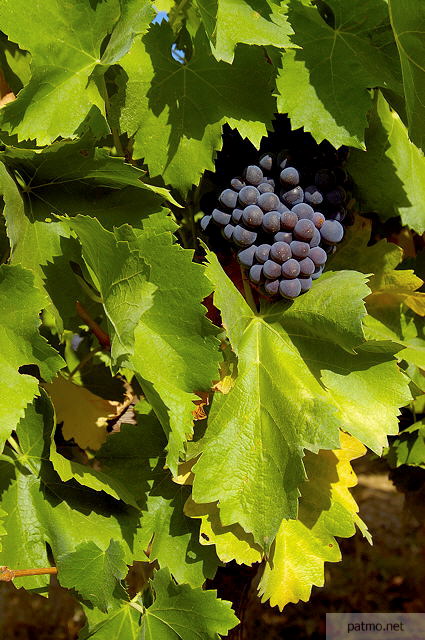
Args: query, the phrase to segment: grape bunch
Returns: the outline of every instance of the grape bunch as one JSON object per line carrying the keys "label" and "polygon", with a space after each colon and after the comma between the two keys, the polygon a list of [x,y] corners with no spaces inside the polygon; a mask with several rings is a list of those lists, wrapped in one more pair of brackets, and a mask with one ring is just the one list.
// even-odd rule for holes
{"label": "grape bunch", "polygon": [[343,222],[345,215],[346,192],[343,187],[337,184],[338,176],[336,171],[320,168],[314,175],[314,182],[305,185],[305,179],[311,179],[311,172],[303,175],[301,170],[294,166],[290,156],[282,153],[276,157],[270,153],[264,153],[257,164],[247,166],[242,177],[235,177],[230,182],[230,187],[223,190],[219,197],[219,206],[201,220],[202,231],[219,228],[223,237],[237,248],[237,258],[242,268],[246,270],[251,283],[260,293],[269,297],[281,296],[286,299],[293,299],[309,290],[313,282],[322,274],[329,254],[333,253],[344,234]]}

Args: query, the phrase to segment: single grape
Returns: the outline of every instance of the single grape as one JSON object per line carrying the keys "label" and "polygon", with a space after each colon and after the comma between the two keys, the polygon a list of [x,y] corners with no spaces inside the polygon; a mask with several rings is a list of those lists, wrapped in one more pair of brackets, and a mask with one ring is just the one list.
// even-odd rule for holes
{"label": "single grape", "polygon": [[242,220],[244,224],[250,227],[257,227],[261,225],[263,218],[263,213],[261,209],[256,205],[248,205],[244,210],[242,216]]}
{"label": "single grape", "polygon": [[265,153],[260,157],[259,164],[262,169],[266,171],[271,171],[273,167],[273,158],[271,154]]}
{"label": "single grape", "polygon": [[302,259],[308,256],[310,251],[310,246],[308,243],[295,240],[290,243],[291,252],[293,256],[299,259]]}
{"label": "single grape", "polygon": [[322,275],[324,267],[323,266],[319,266],[318,268],[317,266],[311,277],[313,281],[317,279]]}
{"label": "single grape", "polygon": [[239,192],[245,185],[244,181],[240,178],[235,177],[235,178],[232,179],[230,183],[232,188],[236,191]]}
{"label": "single grape", "polygon": [[335,184],[335,176],[331,170],[325,169],[321,169],[316,173],[314,181],[316,186],[320,189],[331,189]]}
{"label": "single grape", "polygon": [[271,247],[269,244],[262,244],[256,247],[255,255],[256,261],[262,264],[266,262],[269,258],[270,251]]}
{"label": "single grape", "polygon": [[290,210],[288,207],[281,202],[279,202],[279,204],[276,210],[280,212],[279,213],[289,212]]}
{"label": "single grape", "polygon": [[299,262],[292,258],[282,264],[281,269],[281,273],[284,278],[288,278],[290,279],[295,278],[299,275],[300,269]]}
{"label": "single grape", "polygon": [[280,229],[280,216],[279,212],[275,211],[271,211],[264,214],[263,219],[262,226],[264,230],[268,233],[277,233]]}
{"label": "single grape", "polygon": [[282,198],[285,204],[292,205],[298,204],[303,202],[303,198],[304,194],[302,188],[298,186],[291,190],[283,193]]}
{"label": "single grape", "polygon": [[339,187],[326,193],[325,197],[327,202],[331,205],[336,207],[342,205],[346,198],[346,191],[341,187]]}
{"label": "single grape", "polygon": [[212,217],[215,223],[221,226],[225,226],[229,223],[231,218],[230,214],[225,213],[218,209],[214,209],[212,213]]}
{"label": "single grape", "polygon": [[280,218],[281,229],[287,231],[292,231],[297,223],[298,219],[297,214],[291,211],[282,212]]}
{"label": "single grape", "polygon": [[265,277],[272,280],[277,278],[280,277],[281,273],[281,265],[274,261],[269,259],[264,263],[263,268],[263,273]]}
{"label": "single grape", "polygon": [[234,225],[230,224],[227,224],[221,231],[222,235],[226,240],[230,241],[232,238],[234,229],[235,229]]}
{"label": "single grape", "polygon": [[296,238],[305,242],[309,242],[313,238],[315,227],[312,221],[308,219],[301,219],[296,223],[294,230],[294,235]]}
{"label": "single grape", "polygon": [[313,237],[310,241],[310,247],[315,247],[319,245],[321,241],[321,238],[319,230],[316,228],[314,232]]}
{"label": "single grape", "polygon": [[262,182],[264,183],[260,183],[257,188],[260,193],[260,194],[268,192],[269,193],[273,193],[274,191],[274,187],[270,184],[267,182]]}
{"label": "single grape", "polygon": [[200,224],[202,231],[205,231],[212,218],[212,216],[210,215],[203,215],[205,216],[201,219]]}
{"label": "single grape", "polygon": [[300,179],[299,172],[293,167],[286,167],[281,171],[280,176],[280,180],[282,184],[290,186],[295,187],[299,184]]}
{"label": "single grape", "polygon": [[301,285],[299,280],[300,279],[296,278],[291,280],[281,280],[279,287],[279,292],[281,296],[287,299],[293,299],[300,295],[301,291]]}
{"label": "single grape", "polygon": [[226,189],[220,194],[219,198],[219,202],[224,206],[228,208],[232,209],[236,206],[237,202],[238,196],[237,192],[231,189]]}
{"label": "single grape", "polygon": [[293,238],[292,233],[288,232],[281,232],[283,231],[276,233],[274,236],[274,241],[277,242],[284,242],[288,244],[292,243]]}
{"label": "single grape", "polygon": [[234,229],[233,234],[233,240],[238,246],[243,247],[247,247],[251,245],[256,241],[257,237],[257,233],[246,229],[238,224]]}
{"label": "single grape", "polygon": [[339,221],[337,222],[341,222],[345,219],[347,211],[343,208],[340,208],[342,209],[332,214],[329,216],[333,219]]}
{"label": "single grape", "polygon": [[277,159],[277,163],[281,170],[283,170],[287,165],[289,161],[289,151],[288,149],[284,149],[278,154]]}
{"label": "single grape", "polygon": [[256,251],[256,245],[251,245],[251,246],[238,252],[237,257],[238,263],[247,268],[251,267],[253,265]]}
{"label": "single grape", "polygon": [[252,185],[256,186],[260,184],[263,179],[263,174],[261,170],[258,166],[254,165],[250,165],[245,169],[244,176],[247,182]]}
{"label": "single grape", "polygon": [[310,277],[300,277],[299,280],[301,287],[301,293],[304,293],[311,289],[312,285],[312,278]]}
{"label": "single grape", "polygon": [[263,281],[263,266],[261,265],[256,264],[252,266],[251,267],[249,271],[249,278],[254,284],[258,284]]}
{"label": "single grape", "polygon": [[311,258],[310,257],[306,257],[299,262],[300,268],[300,275],[302,276],[306,276],[306,277],[310,276],[314,273],[315,269],[315,264]]}
{"label": "single grape", "polygon": [[261,208],[264,212],[275,211],[278,206],[280,202],[278,196],[273,193],[264,193],[259,195],[257,203]]}
{"label": "single grape", "polygon": [[342,239],[344,234],[344,229],[339,221],[333,220],[326,220],[322,226],[320,230],[321,237],[326,243],[331,244],[335,244],[339,243]]}
{"label": "single grape", "polygon": [[238,195],[239,201],[243,206],[243,207],[247,206],[251,204],[256,204],[260,195],[259,191],[253,186],[249,185],[244,187],[240,190]]}
{"label": "single grape", "polygon": [[317,189],[315,185],[310,185],[312,186],[307,187],[305,191],[304,196],[306,202],[313,206],[317,206],[323,202],[323,197],[321,193]]}
{"label": "single grape", "polygon": [[319,212],[314,212],[313,217],[313,222],[317,229],[320,229],[325,221],[325,218],[323,214]]}
{"label": "single grape", "polygon": [[314,212],[313,208],[308,204],[304,203],[301,203],[297,204],[292,207],[292,211],[296,214],[298,219],[304,219],[313,220]]}
{"label": "single grape", "polygon": [[238,208],[235,208],[232,213],[232,221],[236,223],[238,223],[241,221],[243,213],[243,210]]}
{"label": "single grape", "polygon": [[276,295],[279,291],[279,286],[280,282],[279,278],[274,280],[266,280],[264,287],[265,292],[270,296],[272,296]]}
{"label": "single grape", "polygon": [[271,246],[270,253],[270,258],[276,262],[281,264],[293,256],[289,245],[285,242],[276,242]]}
{"label": "single grape", "polygon": [[327,259],[327,255],[326,253],[322,247],[317,246],[315,247],[310,249],[309,256],[315,265],[317,267],[325,264]]}

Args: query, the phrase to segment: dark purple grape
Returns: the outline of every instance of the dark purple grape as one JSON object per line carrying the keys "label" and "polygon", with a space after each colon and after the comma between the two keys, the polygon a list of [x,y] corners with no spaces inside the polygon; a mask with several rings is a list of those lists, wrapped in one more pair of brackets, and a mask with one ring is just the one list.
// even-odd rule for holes
{"label": "dark purple grape", "polygon": [[324,267],[322,266],[318,266],[320,267],[316,267],[315,271],[312,275],[311,277],[313,281],[316,280],[322,275]]}
{"label": "dark purple grape", "polygon": [[265,292],[270,296],[272,296],[276,295],[279,291],[279,286],[280,282],[279,278],[274,280],[266,280],[264,287]]}
{"label": "dark purple grape", "polygon": [[258,166],[254,165],[250,165],[245,169],[244,176],[247,182],[252,185],[257,186],[262,182],[263,178],[263,174],[261,170]]}
{"label": "dark purple grape", "polygon": [[266,278],[273,280],[281,276],[281,268],[280,264],[269,259],[264,263],[263,268],[263,273]]}
{"label": "dark purple grape", "polygon": [[266,171],[271,171],[273,167],[273,158],[271,154],[265,153],[260,157],[259,164],[262,169]]}
{"label": "dark purple grape", "polygon": [[310,290],[312,286],[312,278],[310,277],[300,277],[299,280],[301,287],[301,293],[304,293]]}
{"label": "dark purple grape", "polygon": [[291,190],[283,193],[282,198],[285,204],[293,206],[293,205],[298,204],[303,202],[303,198],[304,194],[302,188],[298,186]]}
{"label": "dark purple grape", "polygon": [[270,251],[271,247],[271,245],[267,244],[262,244],[257,247],[256,248],[255,255],[257,262],[261,263],[262,264],[266,262],[269,258]]}
{"label": "dark purple grape", "polygon": [[281,214],[276,211],[271,211],[264,214],[263,219],[262,226],[264,230],[268,233],[277,233],[280,229],[280,218]]}
{"label": "dark purple grape", "polygon": [[346,191],[341,187],[339,187],[326,193],[325,197],[327,202],[331,205],[336,207],[342,205],[346,198]]}
{"label": "dark purple grape", "polygon": [[301,292],[301,285],[299,280],[300,279],[296,278],[291,280],[281,280],[279,287],[279,292],[281,296],[287,299],[293,299],[299,296]]}
{"label": "dark purple grape", "polygon": [[317,268],[317,266],[325,265],[327,258],[327,254],[322,247],[317,246],[315,247],[310,249],[309,256]]}
{"label": "dark purple grape", "polygon": [[316,186],[320,189],[323,190],[331,189],[335,184],[335,176],[331,170],[325,169],[321,169],[316,173],[314,181]]}
{"label": "dark purple grape", "polygon": [[299,262],[292,258],[282,264],[281,269],[281,273],[284,278],[295,278],[300,274],[300,269]]}
{"label": "dark purple grape", "polygon": [[290,243],[291,252],[293,256],[299,259],[302,259],[308,256],[310,251],[310,246],[308,243],[295,240]]}
{"label": "dark purple grape", "polygon": [[257,233],[246,229],[238,224],[234,229],[233,234],[233,240],[238,246],[243,247],[247,247],[251,245],[256,241],[257,237]]}
{"label": "dark purple grape", "polygon": [[210,215],[206,215],[201,219],[200,224],[202,231],[205,231],[212,218],[212,216]]}
{"label": "dark purple grape", "polygon": [[298,219],[307,219],[312,221],[313,220],[314,212],[313,208],[308,204],[304,203],[300,203],[293,206],[292,211],[296,214]]}
{"label": "dark purple grape", "polygon": [[298,219],[297,214],[291,211],[286,211],[288,212],[283,212],[280,217],[280,219],[281,229],[287,231],[292,231],[297,223]]}
{"label": "dark purple grape", "polygon": [[261,225],[263,218],[263,213],[261,209],[256,205],[248,205],[243,212],[242,219],[244,224],[250,227],[257,227]]}
{"label": "dark purple grape", "polygon": [[225,226],[230,223],[231,218],[230,214],[225,213],[222,211],[218,209],[214,209],[212,213],[212,217],[215,223],[221,226]]}
{"label": "dark purple grape", "polygon": [[285,242],[289,244],[292,242],[293,238],[292,233],[288,232],[281,232],[283,231],[276,233],[274,236],[274,241],[277,242]]}
{"label": "dark purple grape", "polygon": [[238,252],[237,257],[238,263],[247,268],[251,267],[253,265],[256,251],[256,245],[251,245],[251,246]]}
{"label": "dark purple grape", "polygon": [[226,189],[220,194],[219,198],[219,202],[224,206],[228,208],[232,209],[236,207],[238,196],[237,192],[232,189]]}
{"label": "dark purple grape", "polygon": [[265,213],[266,212],[275,211],[278,206],[280,202],[278,196],[273,193],[264,193],[259,195],[257,203]]}
{"label": "dark purple grape", "polygon": [[330,215],[331,218],[338,221],[338,222],[342,222],[345,218],[347,213],[345,209],[342,208],[342,209]]}
{"label": "dark purple grape", "polygon": [[321,241],[321,238],[319,230],[316,228],[314,232],[313,237],[310,242],[310,247],[315,247],[319,245]]}
{"label": "dark purple grape", "polygon": [[271,247],[270,254],[270,258],[276,262],[280,264],[286,261],[292,257],[292,253],[289,245],[285,242],[275,242]]}
{"label": "dark purple grape", "polygon": [[305,277],[309,277],[310,276],[314,273],[315,269],[315,264],[311,258],[310,257],[306,257],[299,262],[300,268],[300,275]]}
{"label": "dark purple grape", "polygon": [[241,221],[243,213],[243,210],[239,208],[235,208],[232,213],[232,221],[236,223],[238,223]]}
{"label": "dark purple grape", "polygon": [[235,178],[232,179],[230,183],[232,188],[236,191],[238,192],[245,186],[245,182],[240,178],[235,177]]}
{"label": "dark purple grape", "polygon": [[264,280],[263,275],[263,269],[262,265],[255,264],[250,268],[249,273],[249,278],[254,284],[258,284],[260,283]]}
{"label": "dark purple grape", "polygon": [[247,206],[251,204],[256,204],[260,195],[259,191],[253,186],[249,185],[244,187],[240,190],[238,195],[239,201],[243,206],[243,207]]}
{"label": "dark purple grape", "polygon": [[342,239],[344,234],[344,229],[338,221],[334,220],[326,220],[322,226],[320,230],[321,237],[326,243],[331,244],[335,244],[339,243]]}
{"label": "dark purple grape", "polygon": [[262,182],[264,183],[260,183],[257,188],[260,193],[260,194],[265,193],[273,193],[274,191],[274,187],[270,184],[267,182]]}
{"label": "dark purple grape", "polygon": [[323,197],[321,193],[317,189],[315,185],[311,185],[305,189],[304,198],[306,202],[313,206],[317,206],[323,202]]}
{"label": "dark purple grape", "polygon": [[221,231],[222,235],[226,240],[230,241],[232,238],[234,229],[235,229],[234,225],[230,224],[227,224]]}
{"label": "dark purple grape", "polygon": [[314,212],[313,217],[313,222],[318,230],[319,229],[320,229],[325,221],[325,217],[322,213],[318,212]]}
{"label": "dark purple grape", "polygon": [[281,171],[280,176],[280,180],[282,184],[287,185],[292,187],[296,187],[299,183],[300,179],[299,172],[293,167],[286,167]]}
{"label": "dark purple grape", "polygon": [[308,219],[301,219],[296,224],[293,232],[295,237],[305,242],[309,242],[313,238],[315,227],[312,221]]}

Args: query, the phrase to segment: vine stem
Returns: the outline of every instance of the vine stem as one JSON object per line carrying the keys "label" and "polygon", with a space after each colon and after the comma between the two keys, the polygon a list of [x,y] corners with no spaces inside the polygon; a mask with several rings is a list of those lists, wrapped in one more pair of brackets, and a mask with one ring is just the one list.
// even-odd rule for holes
{"label": "vine stem", "polygon": [[250,284],[245,271],[241,265],[240,269],[244,288],[245,298],[248,304],[254,313],[257,313],[257,307],[255,302]]}
{"label": "vine stem", "polygon": [[78,300],[76,303],[76,309],[77,313],[82,320],[87,324],[94,335],[95,335],[103,349],[111,349],[111,344],[109,336],[96,322],[90,315]]}
{"label": "vine stem", "polygon": [[13,581],[14,578],[18,577],[22,577],[40,575],[55,575],[59,572],[56,567],[41,568],[37,569],[13,570],[5,566],[0,566],[0,581],[8,582]]}
{"label": "vine stem", "polygon": [[103,349],[99,346],[92,350],[87,353],[70,373],[68,379],[70,381],[71,381],[75,374],[82,369],[83,369],[86,364],[93,358],[96,353],[102,350]]}
{"label": "vine stem", "polygon": [[[107,92],[106,82],[103,74],[99,80],[100,89],[104,99],[107,119],[109,125],[109,115],[111,110],[109,96]],[[110,127],[114,142],[115,147],[118,155],[125,158],[125,153],[120,138],[119,132],[117,128],[110,125]]]}

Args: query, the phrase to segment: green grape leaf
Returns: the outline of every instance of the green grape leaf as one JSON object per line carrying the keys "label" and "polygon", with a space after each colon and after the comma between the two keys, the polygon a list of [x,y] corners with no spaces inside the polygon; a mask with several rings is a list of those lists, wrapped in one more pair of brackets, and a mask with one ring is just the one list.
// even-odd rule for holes
{"label": "green grape leaf", "polygon": [[184,515],[183,507],[190,491],[185,487],[181,487],[172,482],[169,471],[162,469],[165,461],[164,447],[166,443],[160,423],[152,413],[139,415],[137,427],[123,424],[120,433],[111,435],[96,455],[96,459],[100,464],[103,472],[117,481],[130,487],[142,510],[141,525],[138,535],[138,547],[145,551],[149,550],[149,561],[157,560],[161,567],[168,566],[174,577],[180,582],[186,582],[193,586],[201,586],[206,579],[214,576],[218,561],[214,549],[204,547],[198,542],[199,524]]}
{"label": "green grape leaf", "polygon": [[[214,152],[222,147],[222,125],[227,122],[231,127],[237,127],[243,137],[247,137],[257,146],[271,123],[274,107],[270,84],[273,70],[256,47],[239,46],[233,65],[216,61],[210,50],[209,43],[200,27],[195,37],[192,57],[182,65],[172,58],[171,50],[175,37],[169,24],[164,22],[160,25],[153,25],[148,33],[142,40],[135,42],[131,50],[120,63],[128,77],[125,89],[125,104],[122,109],[120,122],[122,130],[134,137],[134,157],[144,159],[152,176],[160,175],[166,184],[171,184],[183,193],[197,183],[204,170],[213,168]],[[246,68],[250,68],[250,83],[246,82]],[[256,100],[252,100],[252,86],[256,86]]]}
{"label": "green grape leaf", "polygon": [[396,468],[404,464],[414,466],[425,468],[425,419],[415,423],[406,429],[404,429],[390,445],[387,457],[388,462],[392,468]]}
{"label": "green grape leaf", "polygon": [[[20,92],[17,99],[2,109],[0,121],[2,129],[17,135],[19,140],[36,139],[39,146],[51,143],[60,136],[64,138],[74,138],[81,123],[92,115],[94,109],[104,114],[104,101],[95,81],[94,72],[99,68],[104,72],[105,65],[114,63],[128,50],[135,35],[144,31],[147,26],[150,14],[149,3],[122,3],[117,0],[107,0],[101,3],[88,3],[84,0],[77,0],[71,3],[63,3],[58,0],[46,0],[43,4],[33,3],[29,5],[23,0],[5,0],[0,6],[0,18],[2,29],[10,39],[32,54],[31,71],[31,80]],[[102,60],[101,51],[103,42],[110,33],[111,37]],[[17,14],[25,15],[25,20],[16,20]]]}
{"label": "green grape leaf", "polygon": [[[131,564],[137,553],[143,554],[136,543],[137,537],[136,531],[139,523],[138,512],[109,497],[77,484],[61,482],[48,459],[53,418],[52,407],[46,396],[42,395],[28,407],[16,430],[21,453],[14,453],[10,448],[0,461],[0,508],[7,512],[4,524],[8,534],[3,537],[3,548],[0,554],[0,563],[15,569],[41,568],[49,566],[46,544],[50,546],[54,558],[75,551],[78,545],[89,540],[103,550],[107,549],[111,539],[121,541],[126,564]],[[48,576],[25,577],[25,588],[45,588],[49,582]]]}
{"label": "green grape leaf", "polygon": [[271,2],[262,2],[258,0],[252,0],[248,2],[241,0],[237,2],[233,0],[195,0],[206,31],[211,41],[212,50],[217,60],[223,60],[229,63],[233,63],[237,43],[244,43],[254,45],[274,46],[278,48],[289,48],[294,47],[289,37],[293,32],[291,26],[287,20],[283,7]]}
{"label": "green grape leaf", "polygon": [[5,442],[24,414],[25,408],[40,391],[37,379],[27,373],[19,372],[20,367],[27,365],[38,365],[41,376],[49,382],[66,363],[39,333],[39,314],[46,302],[45,296],[34,284],[34,278],[29,271],[19,266],[0,265],[0,303],[2,311],[2,329],[0,341],[0,372],[1,400],[0,407],[0,447],[2,451]]}
{"label": "green grape leaf", "polygon": [[378,44],[373,43],[373,35],[388,23],[387,4],[381,0],[359,0],[353,3],[348,0],[328,0],[327,4],[335,26],[328,25],[315,7],[307,6],[297,0],[292,1],[289,8],[288,18],[296,33],[291,40],[301,47],[298,51],[286,51],[282,56],[282,66],[277,81],[279,111],[289,115],[293,128],[303,127],[313,135],[318,142],[327,139],[337,147],[344,144],[364,149],[364,131],[367,125],[367,114],[372,105],[369,88],[376,86],[388,87],[398,92],[401,88],[397,73],[398,57],[390,54]]}
{"label": "green grape leaf", "polygon": [[75,589],[83,600],[90,602],[94,606],[105,612],[111,607],[114,601],[113,595],[116,588],[129,572],[124,559],[124,551],[120,543],[115,540],[111,540],[109,546],[105,549],[101,549],[92,541],[84,542],[78,545],[74,551],[61,555],[57,559],[58,574],[61,585],[69,589]]}
{"label": "green grape leaf", "polygon": [[424,60],[425,40],[424,36],[425,30],[425,8],[422,3],[409,0],[402,2],[398,0],[389,0],[388,4],[391,22],[400,57],[403,76],[403,80],[409,129],[409,137],[413,143],[425,151],[425,137],[423,129],[423,124],[425,116],[425,71]]}
{"label": "green grape leaf", "polygon": [[281,609],[289,602],[307,601],[310,597],[312,585],[324,586],[324,563],[341,561],[341,553],[334,536],[348,538],[355,534],[355,523],[366,532],[365,526],[358,517],[358,507],[348,488],[355,485],[357,480],[350,463],[352,459],[362,456],[366,450],[360,443],[347,434],[341,433],[341,449],[330,451],[321,451],[317,454],[307,454],[305,461],[309,481],[302,486],[298,518],[294,520],[284,520],[281,525],[265,568],[259,586],[259,593],[263,602],[270,599],[270,606],[277,606]]}
{"label": "green grape leaf", "polygon": [[[407,130],[397,113],[392,111],[379,91],[375,103],[375,109],[371,112],[368,129],[365,136],[367,152],[353,151],[349,159],[348,168],[354,179],[361,199],[370,210],[376,211],[384,221],[396,215],[400,215],[403,224],[408,226],[420,234],[425,233],[425,212],[422,204],[425,197],[425,159],[421,150],[410,141]],[[370,175],[374,176],[373,180],[368,179]]]}
{"label": "green grape leaf", "polygon": [[[280,303],[265,305],[260,315],[254,313],[224,273],[214,255],[210,253],[207,274],[215,285],[215,303],[221,312],[224,326],[238,359],[238,376],[230,393],[214,395],[205,435],[191,453],[203,453],[194,467],[193,500],[198,503],[219,501],[220,519],[224,527],[238,522],[245,531],[253,533],[256,542],[266,547],[271,544],[283,518],[296,518],[299,487],[304,478],[303,450],[333,449],[339,445],[339,428],[349,432],[375,451],[380,452],[386,443],[386,435],[397,431],[397,412],[411,397],[404,377],[390,354],[373,352],[373,344],[363,348],[362,318],[365,314],[363,299],[369,292],[363,275],[350,271],[324,274],[309,293],[290,304]],[[379,381],[384,377],[387,382],[384,388]]]}
{"label": "green grape leaf", "polygon": [[99,617],[98,610],[85,608],[85,612],[88,619],[88,623],[82,630],[79,636],[79,640],[88,640],[93,637],[96,640],[111,640],[111,638],[122,638],[126,640],[140,640],[140,620],[141,612],[143,612],[142,605],[133,601],[120,600],[112,610],[105,616]]}
{"label": "green grape leaf", "polygon": [[[155,599],[152,605],[146,610],[141,622],[141,636],[146,640],[172,640],[177,637],[183,640],[218,640],[220,635],[225,636],[230,629],[236,626],[239,622],[232,610],[230,602],[217,599],[215,591],[209,590],[205,591],[200,588],[194,589],[185,584],[175,585],[167,569],[161,569],[156,573],[152,582],[152,587],[155,593]],[[196,611],[196,617],[192,613]]]}

